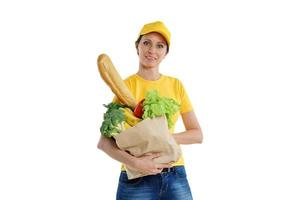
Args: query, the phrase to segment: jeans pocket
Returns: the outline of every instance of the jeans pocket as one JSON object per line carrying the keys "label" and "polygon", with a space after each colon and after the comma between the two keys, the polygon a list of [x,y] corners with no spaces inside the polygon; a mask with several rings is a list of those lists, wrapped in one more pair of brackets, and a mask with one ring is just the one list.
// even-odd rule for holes
{"label": "jeans pocket", "polygon": [[124,185],[133,186],[134,186],[142,182],[143,178],[143,177],[133,179],[129,180],[126,172],[121,172],[119,180],[119,183]]}

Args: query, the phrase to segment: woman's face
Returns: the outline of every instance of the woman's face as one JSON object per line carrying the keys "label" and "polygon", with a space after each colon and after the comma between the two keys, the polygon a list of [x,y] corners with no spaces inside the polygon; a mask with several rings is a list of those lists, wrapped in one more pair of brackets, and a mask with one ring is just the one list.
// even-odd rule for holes
{"label": "woman's face", "polygon": [[158,67],[161,61],[163,60],[167,53],[167,44],[163,36],[158,33],[154,32],[143,35],[137,47],[140,63],[143,67],[150,68]]}

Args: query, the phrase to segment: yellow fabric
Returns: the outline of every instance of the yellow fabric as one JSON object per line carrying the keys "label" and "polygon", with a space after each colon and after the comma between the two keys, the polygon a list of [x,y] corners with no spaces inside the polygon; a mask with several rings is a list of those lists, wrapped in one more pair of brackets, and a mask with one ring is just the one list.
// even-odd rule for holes
{"label": "yellow fabric", "polygon": [[154,21],[156,22],[149,23],[144,25],[139,34],[139,36],[144,35],[151,32],[155,32],[159,33],[165,38],[167,43],[168,43],[168,46],[170,46],[170,39],[171,35],[169,31],[166,26],[165,26],[163,22],[159,21]]}
{"label": "yellow fabric", "polygon": [[[149,90],[154,89],[158,91],[160,96],[171,98],[178,102],[181,106],[180,109],[180,113],[178,112],[173,118],[174,125],[170,132],[174,134],[174,129],[177,121],[180,114],[187,112],[189,112],[193,110],[191,103],[187,94],[181,82],[177,79],[169,76],[161,75],[159,79],[155,81],[146,80],[136,74],[129,76],[125,81],[125,83],[137,101],[144,99],[145,95]],[[184,165],[184,161],[182,155],[178,162],[174,163],[173,166],[177,166]],[[124,165],[122,165],[122,170],[125,170]]]}

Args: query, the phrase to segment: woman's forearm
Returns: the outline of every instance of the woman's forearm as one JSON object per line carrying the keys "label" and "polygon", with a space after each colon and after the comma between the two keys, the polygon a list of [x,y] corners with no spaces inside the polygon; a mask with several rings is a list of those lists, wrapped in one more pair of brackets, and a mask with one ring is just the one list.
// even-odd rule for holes
{"label": "woman's forearm", "polygon": [[133,166],[134,165],[135,157],[124,151],[118,148],[114,140],[112,139],[101,136],[100,140],[97,147],[101,150],[105,152],[107,154],[112,158],[124,164],[129,166]]}
{"label": "woman's forearm", "polygon": [[201,129],[192,129],[179,133],[174,133],[173,136],[175,140],[178,144],[193,144],[202,143],[203,137],[202,138],[202,133]]}
{"label": "woman's forearm", "polygon": [[166,168],[171,167],[171,165],[167,163],[160,164],[156,164],[153,159],[160,157],[160,153],[147,153],[137,158],[124,151],[120,150],[117,146],[114,140],[101,136],[101,138],[98,144],[98,148],[102,150],[111,157],[116,160],[126,165],[127,168],[130,168],[140,172],[140,173],[147,174],[156,174],[161,172],[162,168]]}
{"label": "woman's forearm", "polygon": [[181,114],[182,118],[186,131],[179,133],[173,134],[174,139],[175,139],[178,144],[193,144],[202,143],[203,137],[202,131],[196,116],[194,112],[192,111],[184,113]]}

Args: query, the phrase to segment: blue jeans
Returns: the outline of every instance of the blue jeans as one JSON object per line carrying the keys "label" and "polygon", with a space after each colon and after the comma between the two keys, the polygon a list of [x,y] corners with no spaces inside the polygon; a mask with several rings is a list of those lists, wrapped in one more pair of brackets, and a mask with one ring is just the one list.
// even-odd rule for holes
{"label": "blue jeans", "polygon": [[188,181],[186,175],[184,166],[178,166],[172,168],[171,172],[163,172],[159,174],[155,175],[151,175],[139,178],[128,180],[126,172],[122,171],[120,175],[119,182],[116,199],[119,200],[192,200],[192,196]]}

